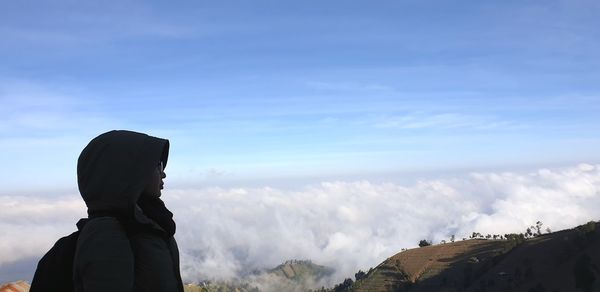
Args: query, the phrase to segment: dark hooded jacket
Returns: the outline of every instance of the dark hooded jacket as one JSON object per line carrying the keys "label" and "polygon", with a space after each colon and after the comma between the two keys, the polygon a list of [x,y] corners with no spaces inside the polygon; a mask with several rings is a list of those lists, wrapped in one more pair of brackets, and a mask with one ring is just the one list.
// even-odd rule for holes
{"label": "dark hooded jacket", "polygon": [[160,198],[140,197],[160,161],[166,167],[170,141],[140,133],[128,131],[110,131],[95,138],[85,147],[78,160],[77,171],[79,191],[87,206],[89,218],[83,219],[77,224],[81,231],[79,237],[74,262],[74,276],[75,290],[81,292],[109,291],[113,292],[124,291],[167,292],[183,290],[179,267],[179,252],[174,238],[175,226],[171,213]]}

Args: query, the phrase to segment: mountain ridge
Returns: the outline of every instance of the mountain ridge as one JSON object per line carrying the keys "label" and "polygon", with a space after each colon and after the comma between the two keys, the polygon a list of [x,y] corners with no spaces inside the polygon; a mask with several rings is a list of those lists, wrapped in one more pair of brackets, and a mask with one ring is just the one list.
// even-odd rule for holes
{"label": "mountain ridge", "polygon": [[317,290],[338,292],[349,291],[385,291],[404,292],[437,291],[453,292],[464,291],[483,291],[487,292],[504,291],[578,291],[593,292],[600,291],[600,224],[591,220],[586,224],[553,233],[532,235],[528,239],[522,234],[509,235],[504,241],[479,238],[404,250],[390,257],[364,275],[353,281],[348,279],[332,288]]}

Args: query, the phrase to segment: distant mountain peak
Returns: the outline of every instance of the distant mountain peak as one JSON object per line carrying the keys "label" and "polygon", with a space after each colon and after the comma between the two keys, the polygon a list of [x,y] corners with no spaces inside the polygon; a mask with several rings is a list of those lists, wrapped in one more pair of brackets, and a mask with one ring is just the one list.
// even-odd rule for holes
{"label": "distant mountain peak", "polygon": [[315,264],[310,260],[297,260],[288,260],[282,264],[271,270],[267,273],[273,274],[277,276],[283,277],[290,280],[299,281],[305,281],[309,280],[313,281],[317,281],[323,278],[331,275],[334,271],[333,269],[321,265]]}

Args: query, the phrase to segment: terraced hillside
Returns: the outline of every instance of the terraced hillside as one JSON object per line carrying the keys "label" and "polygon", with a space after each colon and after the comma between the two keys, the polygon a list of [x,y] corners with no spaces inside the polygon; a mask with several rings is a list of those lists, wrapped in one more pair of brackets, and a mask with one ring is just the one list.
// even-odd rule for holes
{"label": "terraced hillside", "polygon": [[[505,252],[509,245],[508,241],[496,240],[492,241],[484,240],[469,240],[412,249],[401,252],[389,258],[373,270],[366,279],[355,284],[355,291],[388,291],[405,290],[412,287],[411,291],[435,291],[435,288],[443,286],[451,281],[462,277],[462,270],[476,264],[482,264]],[[419,283],[419,285],[412,284]]]}
{"label": "terraced hillside", "polygon": [[590,223],[576,228],[535,237],[520,243],[508,240],[491,240],[475,239],[418,248],[401,252],[389,258],[368,273],[366,277],[354,283],[347,291],[515,291],[600,291],[600,224]]}

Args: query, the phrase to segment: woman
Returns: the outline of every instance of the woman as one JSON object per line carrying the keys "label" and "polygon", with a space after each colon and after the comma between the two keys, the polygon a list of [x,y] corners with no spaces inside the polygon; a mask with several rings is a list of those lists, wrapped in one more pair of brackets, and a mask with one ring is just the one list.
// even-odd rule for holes
{"label": "woman", "polygon": [[107,132],[93,139],[81,153],[78,160],[77,171],[79,191],[88,208],[88,218],[77,223],[81,230],[74,259],[74,276],[75,290],[80,292],[109,291],[143,291],[148,292],[183,291],[179,267],[179,253],[174,236],[176,227],[171,213],[160,198],[165,176],[164,168],[167,164],[169,141],[135,132],[122,130]]}

